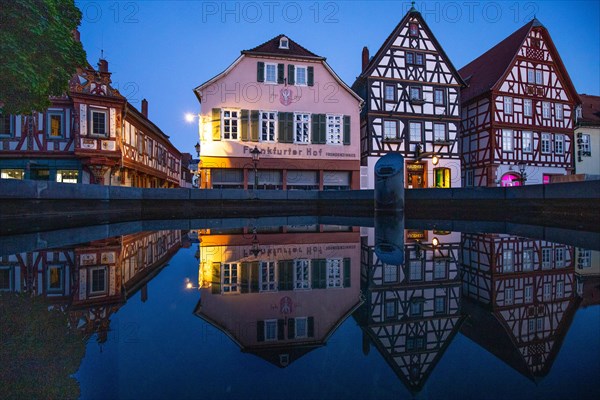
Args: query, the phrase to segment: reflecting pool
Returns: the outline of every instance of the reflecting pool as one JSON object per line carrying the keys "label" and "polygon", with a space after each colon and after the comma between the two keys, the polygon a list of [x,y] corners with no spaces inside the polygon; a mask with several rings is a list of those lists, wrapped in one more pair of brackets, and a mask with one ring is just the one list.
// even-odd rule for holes
{"label": "reflecting pool", "polygon": [[423,399],[578,399],[597,398],[600,394],[600,234],[500,223],[446,221],[404,221],[400,218],[358,219],[298,217],[281,219],[166,221],[83,228],[69,231],[0,238],[0,398],[164,399],[168,398],[278,399],[282,398]]}

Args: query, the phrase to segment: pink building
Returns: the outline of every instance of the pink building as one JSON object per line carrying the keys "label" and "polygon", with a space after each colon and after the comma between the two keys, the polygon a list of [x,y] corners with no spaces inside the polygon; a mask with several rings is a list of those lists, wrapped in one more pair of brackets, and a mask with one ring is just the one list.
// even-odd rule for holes
{"label": "pink building", "polygon": [[[197,87],[194,91],[201,104],[199,123],[201,150],[201,188],[253,188],[256,181],[259,189],[317,189],[321,190],[358,189],[360,177],[359,116],[362,100],[335,73],[322,57],[311,52],[282,34],[254,48],[243,52],[226,70]],[[254,177],[254,166],[250,152],[255,148],[260,151],[260,159],[257,164],[258,178]]]}

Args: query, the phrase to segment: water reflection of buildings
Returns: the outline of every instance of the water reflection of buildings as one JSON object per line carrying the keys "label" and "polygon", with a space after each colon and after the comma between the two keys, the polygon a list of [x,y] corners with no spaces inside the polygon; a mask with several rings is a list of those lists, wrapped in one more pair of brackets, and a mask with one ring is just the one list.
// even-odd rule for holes
{"label": "water reflection of buildings", "polygon": [[463,234],[462,251],[463,295],[470,300],[463,302],[463,310],[468,317],[461,329],[462,333],[483,347],[523,375],[533,380],[547,375],[561,346],[580,301],[577,292],[574,264],[574,247],[538,240],[531,240],[508,235],[484,234]]}
{"label": "water reflection of buildings", "polygon": [[254,354],[279,367],[284,367],[314,349],[324,345],[335,330],[360,304],[359,276],[360,236],[356,229],[317,225],[280,228],[260,228],[256,230],[204,231],[201,236],[199,269],[201,297],[194,314],[221,330],[239,346],[242,351]]}
{"label": "water reflection of buildings", "polygon": [[384,254],[391,246],[375,243],[372,229],[369,236],[362,238],[361,273],[361,287],[365,296],[365,302],[355,316],[363,331],[363,351],[368,352],[370,344],[374,345],[406,387],[413,392],[419,392],[458,331],[462,321],[460,306],[461,301],[460,292],[461,284],[457,261],[460,244],[460,234],[439,231],[409,230],[403,231],[405,244],[399,243],[404,252],[404,258]]}
{"label": "water reflection of buildings", "polygon": [[24,293],[43,297],[55,307],[68,314],[71,327],[86,335],[98,334],[98,342],[104,342],[107,338],[111,315],[115,312],[138,290],[142,290],[142,301],[148,297],[146,285],[165,265],[181,246],[181,231],[158,231],[133,234],[105,239],[67,248],[59,248],[14,254],[0,257],[0,291]]}
{"label": "water reflection of buildings", "polygon": [[578,293],[583,299],[581,305],[583,307],[600,304],[600,251],[580,248],[575,248],[575,273],[577,278],[578,288]]}

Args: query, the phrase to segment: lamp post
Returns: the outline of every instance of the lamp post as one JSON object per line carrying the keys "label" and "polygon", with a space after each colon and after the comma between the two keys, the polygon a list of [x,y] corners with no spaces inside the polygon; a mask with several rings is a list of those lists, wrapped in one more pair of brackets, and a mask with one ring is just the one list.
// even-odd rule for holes
{"label": "lamp post", "polygon": [[522,186],[524,186],[527,179],[525,170],[527,165],[525,162],[522,161],[517,164],[517,165],[520,175],[520,181]]}
{"label": "lamp post", "polygon": [[256,227],[253,228],[253,232],[252,243],[250,252],[256,259],[261,252],[261,250],[259,246],[259,240],[258,240]]}
{"label": "lamp post", "polygon": [[258,186],[258,180],[257,169],[258,163],[260,156],[260,150],[255,146],[250,152],[252,158],[254,169],[254,190],[256,190]]}

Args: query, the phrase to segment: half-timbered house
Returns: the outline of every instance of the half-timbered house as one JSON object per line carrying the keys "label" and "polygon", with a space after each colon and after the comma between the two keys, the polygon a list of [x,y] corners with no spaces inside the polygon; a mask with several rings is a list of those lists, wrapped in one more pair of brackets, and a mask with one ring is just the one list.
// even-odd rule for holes
{"label": "half-timbered house", "polygon": [[549,183],[553,175],[567,175],[573,173],[574,117],[575,108],[580,101],[566,69],[548,31],[538,20],[535,18],[501,42],[465,66],[459,71],[468,86],[461,91],[461,114],[462,122],[460,146],[463,159],[464,186],[510,186]]}
{"label": "half-timbered house", "polygon": [[591,175],[593,180],[600,178],[600,96],[581,94],[580,98],[582,102],[581,107],[576,112],[576,144],[574,148],[575,173],[580,174]]}
{"label": "half-timbered house", "polygon": [[470,321],[464,324],[461,332],[501,359],[513,368],[532,380],[544,376],[548,373],[564,339],[580,301],[577,291],[574,263],[574,247],[539,240],[533,240],[502,234],[463,234],[461,268],[465,312],[469,315]]}
{"label": "half-timbered house", "polygon": [[6,115],[0,110],[0,177],[6,179],[22,179],[45,180],[68,183],[90,183],[142,187],[178,187],[180,183],[181,154],[172,144],[169,139],[148,117],[148,102],[142,99],[141,112],[129,103],[112,85],[107,61],[101,59],[96,70],[90,65],[79,68],[69,83],[68,92],[63,96],[49,98],[52,104],[47,110],[34,112],[30,115]]}
{"label": "half-timbered house", "polygon": [[[359,188],[359,111],[362,101],[337,75],[327,63],[325,57],[318,56],[284,35],[278,36],[250,50],[246,50],[225,70],[193,90],[202,106],[199,118],[201,153],[201,188],[247,188],[298,190],[343,190]],[[260,161],[254,165],[251,152],[260,152]]]}
{"label": "half-timbered house", "polygon": [[460,125],[460,91],[463,81],[420,13],[413,7],[407,13],[373,57],[369,59],[369,50],[365,47],[362,54],[362,71],[352,87],[364,99],[365,103],[361,116],[361,188],[374,188],[374,166],[380,157],[390,152],[398,152],[405,157],[405,180],[407,188],[448,187],[461,187],[460,177],[461,165],[457,141],[458,130]]}
{"label": "half-timbered house", "polygon": [[330,227],[319,225],[299,225],[284,227],[260,227],[250,230],[246,229],[203,232],[200,243],[199,256],[199,282],[201,298],[196,307],[195,314],[221,330],[245,352],[252,353],[283,369],[310,351],[323,346],[341,323],[347,319],[360,304],[359,269],[360,239],[359,232],[355,229],[344,227]]}
{"label": "half-timbered house", "polygon": [[366,300],[355,316],[364,333],[363,351],[367,352],[371,344],[376,348],[407,388],[413,392],[422,390],[428,378],[458,331],[463,319],[461,312],[461,284],[458,266],[460,243],[460,234],[440,231],[405,230],[404,263],[378,258],[372,234],[362,238],[361,255],[361,287]]}

